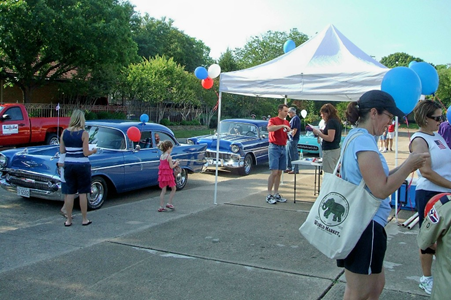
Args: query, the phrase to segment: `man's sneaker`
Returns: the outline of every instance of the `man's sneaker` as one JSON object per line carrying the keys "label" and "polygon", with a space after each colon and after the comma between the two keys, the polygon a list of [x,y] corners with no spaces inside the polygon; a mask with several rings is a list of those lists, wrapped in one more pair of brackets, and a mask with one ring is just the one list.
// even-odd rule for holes
{"label": "man's sneaker", "polygon": [[423,276],[420,278],[420,282],[419,287],[425,291],[426,293],[430,295],[432,291],[433,283],[433,277],[427,277]]}
{"label": "man's sneaker", "polygon": [[274,197],[275,201],[283,203],[287,202],[287,199],[281,197],[279,193],[275,193],[273,197]]}
{"label": "man's sneaker", "polygon": [[277,202],[274,197],[273,195],[269,194],[268,194],[266,198],[266,202],[270,204],[276,204]]}

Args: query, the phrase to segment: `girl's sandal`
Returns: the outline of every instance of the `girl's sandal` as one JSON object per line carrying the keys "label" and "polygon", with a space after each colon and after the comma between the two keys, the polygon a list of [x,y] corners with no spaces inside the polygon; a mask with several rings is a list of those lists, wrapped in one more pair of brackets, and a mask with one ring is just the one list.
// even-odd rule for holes
{"label": "girl's sandal", "polygon": [[175,209],[175,207],[171,204],[168,203],[166,206],[166,208],[173,209]]}
{"label": "girl's sandal", "polygon": [[167,210],[165,208],[161,207],[158,209],[158,212],[164,212]]}

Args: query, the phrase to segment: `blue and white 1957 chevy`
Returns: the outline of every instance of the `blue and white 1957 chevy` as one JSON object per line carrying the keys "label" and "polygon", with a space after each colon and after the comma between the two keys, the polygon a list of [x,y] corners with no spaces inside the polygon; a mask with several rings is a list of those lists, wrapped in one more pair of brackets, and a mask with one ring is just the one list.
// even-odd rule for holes
{"label": "blue and white 1957 chevy", "polygon": [[[268,121],[263,120],[243,119],[227,119],[220,122],[219,141],[220,139],[218,167],[237,170],[242,175],[246,175],[250,174],[253,165],[268,163],[268,134],[267,127]],[[216,167],[218,137],[217,133],[213,135],[200,136],[187,139],[187,143],[194,145],[207,143],[208,147],[206,152],[208,167]]]}
{"label": "blue and white 1957 chevy", "polygon": [[[150,186],[158,185],[158,176],[159,158],[162,153],[156,146],[156,134],[161,141],[170,140],[174,145],[172,157],[179,160],[182,171],[176,178],[177,189],[184,189],[188,179],[188,173],[199,172],[205,167],[205,155],[206,145],[180,145],[171,130],[164,126],[158,124],[123,121],[86,121],[86,129],[89,133],[91,144],[98,148],[98,152],[89,157],[92,168],[92,184],[91,193],[88,197],[88,205],[90,209],[100,208],[106,199],[109,191],[115,191],[121,193]],[[39,146],[7,150],[0,152],[0,185],[6,190],[28,198],[32,197],[53,200],[64,200],[61,191],[61,183],[56,164],[59,157],[59,145],[52,146]],[[141,142],[132,142],[126,134],[128,129],[133,126],[137,127],[141,133]]]}

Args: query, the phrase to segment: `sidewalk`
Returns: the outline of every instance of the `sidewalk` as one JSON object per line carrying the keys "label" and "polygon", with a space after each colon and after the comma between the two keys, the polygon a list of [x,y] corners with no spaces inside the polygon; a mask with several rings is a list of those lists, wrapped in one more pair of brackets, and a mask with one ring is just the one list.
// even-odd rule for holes
{"label": "sidewalk", "polygon": [[[306,242],[297,230],[305,219],[314,199],[312,181],[314,169],[303,169],[298,178],[297,203],[293,203],[293,175],[285,175],[280,191],[290,202],[270,205],[264,201],[268,173],[255,174],[229,181],[221,181],[218,185],[218,205],[213,204],[214,184],[206,174],[193,174],[192,178],[208,178],[204,186],[177,192],[175,199],[176,211],[161,214],[155,211],[159,201],[157,197],[127,204],[102,209],[90,212],[94,224],[88,227],[74,226],[65,229],[61,216],[56,216],[27,229],[1,234],[0,287],[0,299],[197,299],[342,299],[345,285],[343,271]],[[401,227],[392,219],[386,229],[389,241],[385,262],[386,284],[381,299],[430,299],[418,286],[421,271],[415,239],[418,232],[418,225],[411,230]],[[412,215],[411,211],[401,211],[399,215],[400,223]]]}

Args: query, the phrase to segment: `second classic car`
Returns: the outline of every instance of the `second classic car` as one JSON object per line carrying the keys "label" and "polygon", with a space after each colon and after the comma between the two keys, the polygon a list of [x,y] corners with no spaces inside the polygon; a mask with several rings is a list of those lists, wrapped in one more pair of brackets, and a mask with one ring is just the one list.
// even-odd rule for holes
{"label": "second classic car", "polygon": [[[227,119],[221,121],[219,134],[200,136],[187,139],[188,144],[196,145],[206,143],[208,146],[206,153],[208,167],[218,167],[237,170],[242,175],[246,175],[250,174],[253,165],[268,163],[268,134],[267,127],[268,121],[263,120],[243,119]],[[218,136],[219,138],[219,151],[217,154]]]}
{"label": "second classic car", "polygon": [[[158,185],[158,176],[159,158],[162,153],[157,146],[158,141],[170,140],[174,145],[172,157],[180,161],[181,173],[176,176],[177,190],[183,189],[187,183],[188,173],[199,172],[205,167],[205,155],[206,145],[182,145],[176,140],[172,131],[166,127],[158,124],[123,121],[86,121],[86,128],[90,137],[90,145],[97,147],[99,151],[89,157],[92,170],[92,182],[91,193],[88,197],[88,208],[93,209],[100,208],[106,199],[110,191],[121,193],[150,186]],[[61,183],[56,164],[59,157],[59,145],[53,146],[39,146],[6,150],[0,153],[0,185],[5,189],[22,197],[55,200],[64,200],[61,191]],[[127,130],[133,126],[138,127],[142,139],[138,142],[131,141],[127,134]]]}

